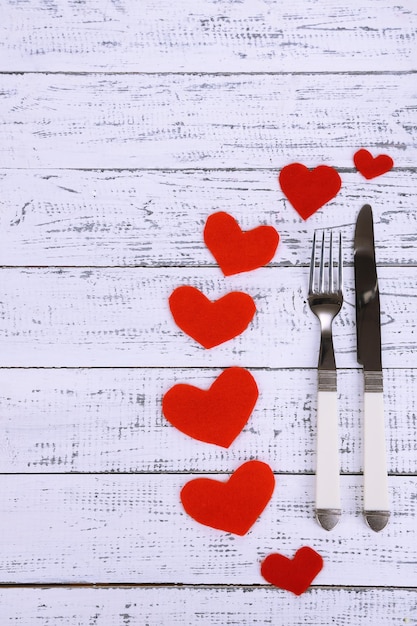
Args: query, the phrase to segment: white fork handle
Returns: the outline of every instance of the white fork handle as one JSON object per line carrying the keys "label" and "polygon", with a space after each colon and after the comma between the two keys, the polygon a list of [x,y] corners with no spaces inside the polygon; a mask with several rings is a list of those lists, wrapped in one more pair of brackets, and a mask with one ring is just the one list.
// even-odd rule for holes
{"label": "white fork handle", "polygon": [[337,395],[337,391],[325,391],[319,390],[317,402],[317,449],[316,472],[316,510],[341,510],[340,497],[340,477],[338,424]]}
{"label": "white fork handle", "polygon": [[384,405],[382,392],[364,392],[364,506],[365,516],[367,512],[385,512],[389,514],[389,507],[388,486],[386,452],[384,418]]}

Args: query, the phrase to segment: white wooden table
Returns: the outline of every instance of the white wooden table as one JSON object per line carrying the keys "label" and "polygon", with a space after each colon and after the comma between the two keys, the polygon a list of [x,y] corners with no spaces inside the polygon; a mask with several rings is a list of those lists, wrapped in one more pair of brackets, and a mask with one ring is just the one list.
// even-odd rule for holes
{"label": "white wooden table", "polygon": [[[67,0],[0,1],[0,306],[1,487],[0,522],[0,624],[59,626],[292,625],[385,626],[417,624],[417,535],[416,264],[417,8],[414,0],[393,3],[387,0],[294,0],[288,4],[275,0]],[[313,521],[318,325],[305,304],[309,256],[313,229],[340,225],[345,241],[345,305],[334,326],[339,378],[343,519],[329,534]],[[394,516],[381,534],[370,532],[362,518],[362,374],[356,362],[352,249],[353,227],[359,209],[365,201],[373,205],[381,297],[389,482]],[[257,380],[261,395],[248,426],[228,450],[191,440],[170,426],[161,415],[161,395],[178,381],[207,387],[225,366],[248,367]],[[182,511],[178,491],[192,475],[224,478],[251,457],[270,463],[278,481],[271,503],[246,537],[237,537],[197,524]],[[168,310],[167,297],[181,283],[197,286],[213,299],[235,288],[253,295],[259,312],[249,330],[232,341],[207,351],[177,329]],[[269,267],[225,279],[201,240],[205,219],[217,209],[232,213],[245,230],[263,223],[274,225],[282,237],[277,255]],[[304,223],[285,199],[276,181],[280,168],[296,160],[310,167],[323,163],[337,167],[344,183],[340,195]],[[306,594],[298,597],[267,584],[260,574],[260,561],[272,551],[291,556],[304,544],[321,553],[326,565]],[[368,182],[356,172],[351,157],[360,147],[392,155],[396,165],[390,173]]]}

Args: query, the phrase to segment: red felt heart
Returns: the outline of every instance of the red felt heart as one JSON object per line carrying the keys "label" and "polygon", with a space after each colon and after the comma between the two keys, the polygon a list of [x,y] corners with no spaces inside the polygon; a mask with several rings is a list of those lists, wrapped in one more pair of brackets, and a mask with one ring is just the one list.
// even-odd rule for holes
{"label": "red felt heart", "polygon": [[341,187],[341,179],[337,171],[332,167],[321,165],[311,170],[302,164],[298,163],[294,163],[284,167],[279,174],[279,182],[283,192],[304,221],[317,211],[322,206],[331,200],[339,191]]}
{"label": "red felt heart", "polygon": [[278,587],[292,592],[297,595],[304,593],[321,570],[323,566],[323,559],[316,551],[311,548],[306,546],[299,549],[295,554],[294,558],[290,559],[280,554],[272,554],[266,557],[261,566],[261,572],[263,577],[270,583]]}
{"label": "red felt heart", "polygon": [[211,215],[207,219],[204,231],[204,240],[208,248],[215,258],[223,273],[227,276],[256,269],[265,265],[270,262],[274,255],[279,242],[279,236],[277,232],[272,226],[262,225],[245,232],[241,229],[234,217],[225,212],[219,212]]}
{"label": "red felt heart", "polygon": [[198,440],[228,448],[241,431],[249,419],[258,397],[258,390],[255,380],[248,370],[238,367],[231,367],[222,372],[207,391],[187,384],[179,384],[174,386],[164,395],[162,405],[164,415],[170,423],[184,433]]}
{"label": "red felt heart", "polygon": [[268,464],[254,460],[243,464],[234,472],[227,482],[221,482],[207,478],[197,478],[185,484],[181,491],[181,500],[186,512],[199,523],[221,530],[239,535],[245,535],[263,511],[272,496],[275,483],[274,475]]}
{"label": "red felt heart", "polygon": [[175,321],[182,330],[206,348],[211,348],[229,340],[242,333],[250,323],[256,311],[256,307],[253,300],[248,294],[240,292],[231,292],[216,301],[212,302],[199,290],[191,286],[181,286],[174,290],[169,299],[169,305]]}
{"label": "red felt heart", "polygon": [[381,154],[375,157],[367,150],[362,148],[354,154],[354,163],[358,171],[367,179],[371,179],[379,176],[391,170],[394,164],[393,159],[388,155]]}

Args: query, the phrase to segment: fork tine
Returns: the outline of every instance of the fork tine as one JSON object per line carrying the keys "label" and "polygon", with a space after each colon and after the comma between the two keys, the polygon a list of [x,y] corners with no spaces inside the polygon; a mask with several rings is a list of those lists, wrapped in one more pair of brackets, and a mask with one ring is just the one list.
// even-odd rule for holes
{"label": "fork tine", "polygon": [[316,246],[316,233],[314,230],[313,238],[312,251],[310,265],[309,287],[309,293],[313,293],[314,289],[314,278],[315,268]]}
{"label": "fork tine", "polygon": [[339,291],[343,291],[343,275],[342,244],[342,239],[341,232],[339,232],[339,249],[338,270],[338,289]]}
{"label": "fork tine", "polygon": [[333,231],[330,231],[329,252],[328,273],[329,271],[329,292],[333,292],[334,288],[333,269]]}
{"label": "fork tine", "polygon": [[324,256],[325,238],[325,234],[323,230],[321,245],[320,263],[319,274],[319,288],[321,292],[324,292]]}

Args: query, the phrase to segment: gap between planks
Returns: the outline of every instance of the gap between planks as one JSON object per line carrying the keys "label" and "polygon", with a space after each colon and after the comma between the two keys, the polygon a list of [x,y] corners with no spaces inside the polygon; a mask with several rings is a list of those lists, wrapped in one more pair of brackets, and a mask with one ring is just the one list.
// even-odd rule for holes
{"label": "gap between planks", "polygon": [[209,76],[225,77],[236,76],[331,76],[337,75],[382,76],[412,75],[417,74],[417,70],[375,70],[371,71],[361,70],[341,70],[335,71],[331,70],[323,71],[216,71],[207,72],[203,71],[113,71],[111,70],[93,71],[38,70],[0,71],[0,75],[11,76],[39,75],[78,76],[168,76]]}
{"label": "gap between planks", "polygon": [[[107,270],[109,269],[114,270],[132,269],[151,270],[155,269],[166,270],[178,269],[185,270],[194,269],[192,270],[205,269],[218,269],[218,265],[214,264],[201,265],[179,264],[171,265],[154,263],[152,266],[139,264],[113,265],[15,265],[0,265],[0,269],[9,270],[66,270],[93,270],[100,269]],[[306,263],[302,263],[295,265],[282,265],[272,262],[263,268],[266,269],[281,269],[291,270],[295,268],[308,268],[310,265]],[[378,267],[394,269],[399,268],[410,268],[417,267],[417,262],[412,262],[408,263],[377,263]],[[354,267],[353,262],[344,262],[342,267]]]}
{"label": "gap between planks", "polygon": [[[169,173],[203,173],[207,172],[212,173],[260,172],[272,172],[275,174],[283,167],[268,167],[264,166],[252,167],[167,167],[135,167],[131,168],[127,167],[70,167],[59,167],[26,167],[12,166],[14,167],[0,166],[0,172],[17,171],[39,172],[48,171],[72,171],[77,172],[120,173],[124,172],[133,173],[158,173],[162,172]],[[417,167],[411,166],[395,166],[389,171],[395,173],[413,173],[417,172]],[[331,165],[331,167],[340,173],[357,174],[356,168]]]}
{"label": "gap between planks", "polygon": [[[70,475],[79,476],[142,476],[164,476],[168,475],[173,476],[218,476],[230,476],[234,470],[201,470],[197,471],[193,470],[166,470],[144,471],[130,470],[132,471],[114,471],[87,471],[47,472],[0,472],[0,477],[13,476],[19,477],[26,476],[66,476]],[[315,476],[315,471],[304,470],[299,472],[289,471],[285,471],[273,472],[274,476],[291,476],[295,477],[306,476]],[[387,472],[388,477],[409,478],[417,477],[417,473],[409,472]],[[340,470],[340,476],[351,477],[363,477],[363,472],[347,472]]]}
{"label": "gap between planks", "polygon": [[[154,588],[169,589],[186,589],[227,590],[231,589],[236,590],[246,590],[250,591],[258,589],[273,589],[274,587],[268,584],[241,584],[237,583],[209,584],[203,583],[199,584],[181,583],[153,583],[119,582],[103,583],[99,582],[95,583],[58,583],[54,582],[48,583],[0,583],[0,590],[7,589],[71,589],[75,588],[90,589],[120,589],[127,588],[150,589]],[[413,592],[417,591],[415,587],[402,586],[362,585],[316,585],[312,584],[309,589],[325,591],[343,590],[352,591],[381,590],[385,591],[394,590],[400,590]]]}

